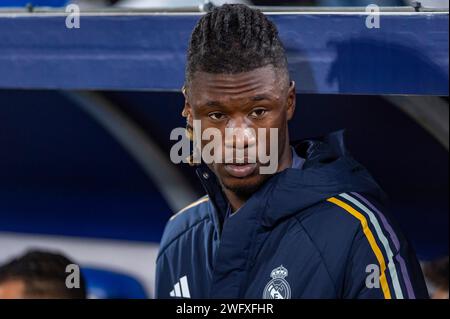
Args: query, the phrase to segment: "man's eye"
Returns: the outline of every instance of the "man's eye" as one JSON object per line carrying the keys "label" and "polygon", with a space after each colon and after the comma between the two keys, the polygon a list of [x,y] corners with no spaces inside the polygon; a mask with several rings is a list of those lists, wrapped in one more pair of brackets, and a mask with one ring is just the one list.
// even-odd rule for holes
{"label": "man's eye", "polygon": [[226,116],[222,113],[218,112],[211,112],[213,113],[209,113],[209,117],[214,120],[221,120]]}
{"label": "man's eye", "polygon": [[267,109],[260,108],[258,109],[254,109],[250,114],[251,117],[255,118],[259,118],[265,115],[267,111],[265,110]]}

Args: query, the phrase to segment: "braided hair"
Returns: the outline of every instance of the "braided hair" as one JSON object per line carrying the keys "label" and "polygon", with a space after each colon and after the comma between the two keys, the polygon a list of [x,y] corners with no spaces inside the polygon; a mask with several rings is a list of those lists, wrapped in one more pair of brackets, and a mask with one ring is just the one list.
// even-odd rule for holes
{"label": "braided hair", "polygon": [[284,70],[287,76],[287,62],[283,46],[279,38],[276,26],[259,10],[240,4],[225,4],[207,13],[199,20],[192,33],[187,54],[186,76],[185,80],[188,85],[196,71],[218,74],[222,73],[231,74],[246,72],[268,65]]}

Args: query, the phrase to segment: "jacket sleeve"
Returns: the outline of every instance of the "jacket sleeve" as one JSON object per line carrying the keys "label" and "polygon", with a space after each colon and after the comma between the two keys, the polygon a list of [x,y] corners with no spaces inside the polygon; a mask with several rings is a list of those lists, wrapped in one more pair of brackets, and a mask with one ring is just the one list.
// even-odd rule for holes
{"label": "jacket sleeve", "polygon": [[408,241],[399,230],[397,226],[378,203],[359,194],[354,193],[343,196],[338,204],[349,212],[358,222],[359,226],[355,234],[345,268],[345,277],[343,293],[343,298],[402,299],[429,298],[422,272],[414,251]]}
{"label": "jacket sleeve", "polygon": [[163,299],[170,298],[170,288],[173,283],[171,272],[168,261],[165,255],[163,254],[158,257],[156,263],[156,267],[155,290],[155,299]]}
{"label": "jacket sleeve", "polygon": [[429,298],[421,270],[415,255],[406,241],[402,243],[404,247],[399,251],[394,252],[388,257],[375,233],[369,241],[368,231],[364,231],[362,227],[355,237],[346,270],[346,278],[344,290],[344,298],[361,299],[404,299]]}

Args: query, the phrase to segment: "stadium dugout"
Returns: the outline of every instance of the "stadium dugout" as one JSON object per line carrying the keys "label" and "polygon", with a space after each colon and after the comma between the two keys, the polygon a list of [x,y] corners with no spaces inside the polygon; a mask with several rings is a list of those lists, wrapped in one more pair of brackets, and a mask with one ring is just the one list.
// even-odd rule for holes
{"label": "stadium dugout", "polygon": [[[144,9],[109,8],[81,11],[79,28],[67,28],[68,13],[62,8],[28,7],[15,9],[0,9],[0,247],[0,262],[27,247],[29,242],[73,251],[73,257],[94,268],[110,267],[131,274],[141,282],[150,297],[153,289],[154,260],[164,225],[171,214],[202,194],[189,168],[173,166],[168,155],[172,143],[169,138],[171,129],[185,125],[180,115],[183,101],[180,90],[184,80],[185,56],[191,30],[202,13],[198,7]],[[346,128],[349,150],[381,181],[391,198],[395,214],[423,261],[448,254],[448,79],[449,75],[448,10],[413,7],[380,7],[380,28],[367,28],[367,8],[269,7],[262,8],[276,23],[287,52],[291,76],[297,83],[297,114],[290,125],[293,139],[319,135],[336,129]]]}

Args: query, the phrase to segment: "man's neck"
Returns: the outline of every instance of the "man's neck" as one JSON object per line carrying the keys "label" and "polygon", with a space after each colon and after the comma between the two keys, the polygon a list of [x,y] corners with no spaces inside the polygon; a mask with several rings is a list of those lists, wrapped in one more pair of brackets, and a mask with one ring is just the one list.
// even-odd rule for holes
{"label": "man's neck", "polygon": [[[243,198],[239,196],[235,193],[230,190],[226,189],[223,189],[225,195],[231,206],[232,212],[233,213],[237,212],[245,203],[248,199],[249,198]],[[291,167],[292,163],[292,151],[290,146],[288,145],[286,148],[285,154],[281,157],[282,159],[279,164],[277,172],[283,171],[285,169]]]}
{"label": "man's neck", "polygon": [[231,213],[234,213],[243,206],[248,199],[249,198],[243,198],[238,196],[233,192],[229,190],[224,189],[224,192],[227,199],[230,204],[231,208]]}

